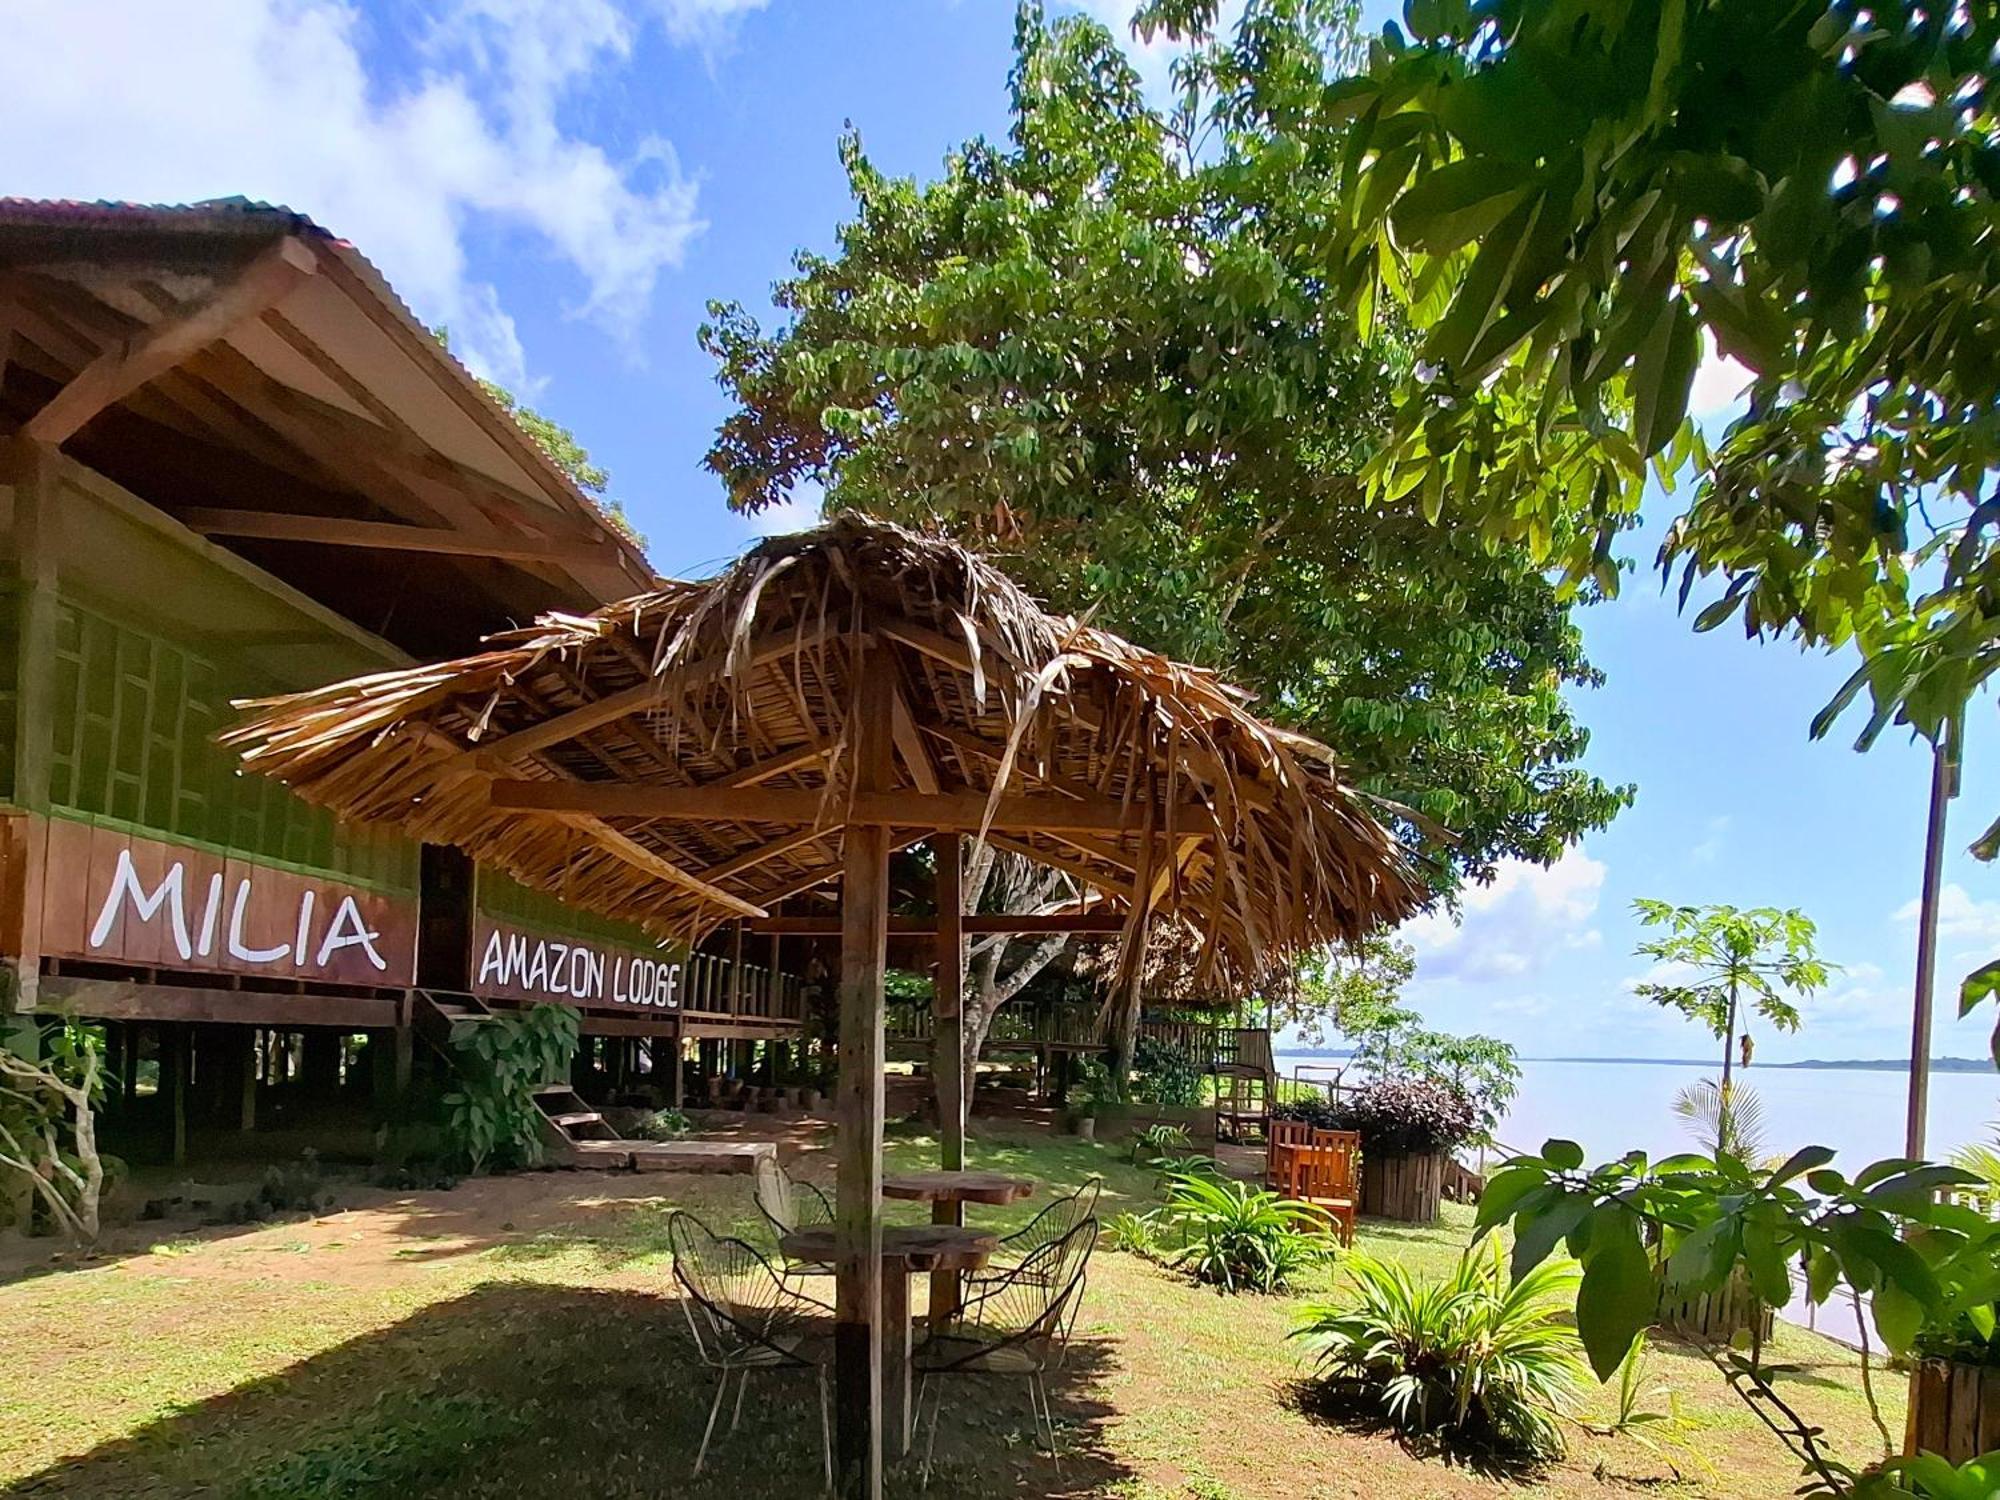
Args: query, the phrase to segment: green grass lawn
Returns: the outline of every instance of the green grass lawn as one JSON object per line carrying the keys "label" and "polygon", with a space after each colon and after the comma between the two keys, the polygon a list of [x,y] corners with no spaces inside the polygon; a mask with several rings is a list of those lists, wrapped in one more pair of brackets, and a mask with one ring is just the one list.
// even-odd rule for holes
{"label": "green grass lawn", "polygon": [[[745,1179],[545,1174],[473,1182],[449,1193],[355,1195],[356,1206],[314,1222],[114,1242],[120,1254],[0,1285],[10,1358],[0,1363],[0,1483],[22,1495],[288,1497],[398,1496],[798,1496],[817,1487],[817,1429],[810,1380],[783,1377],[751,1388],[740,1431],[720,1443],[701,1482],[687,1479],[713,1385],[693,1359],[665,1256],[665,1220],[675,1206],[748,1230],[755,1222]],[[948,1400],[932,1493],[1168,1497],[1492,1495],[1496,1485],[1549,1495],[1665,1493],[1695,1497],[1768,1497],[1792,1492],[1796,1469],[1696,1352],[1661,1342],[1652,1378],[1700,1425],[1692,1440],[1707,1462],[1678,1480],[1663,1457],[1629,1440],[1579,1436],[1568,1459],[1537,1474],[1499,1478],[1418,1455],[1320,1415],[1290,1331],[1302,1296],[1324,1295],[1339,1282],[1337,1267],[1293,1297],[1221,1297],[1141,1259],[1099,1252],[1072,1359],[1055,1389],[1062,1471],[1034,1449],[1026,1392],[1017,1381],[961,1381]],[[1151,1206],[1154,1182],[1114,1148],[994,1128],[975,1139],[975,1164],[1033,1175],[1047,1189],[1024,1205],[975,1212],[979,1222],[1012,1225],[1095,1172],[1106,1178],[1102,1214]],[[1786,1391],[1856,1461],[1878,1450],[1849,1355],[1821,1339],[1784,1329],[1777,1354],[1794,1366]],[[1450,1265],[1470,1231],[1456,1209],[1441,1226],[1362,1224],[1361,1244],[1428,1270]],[[935,1164],[934,1142],[902,1134],[890,1140],[890,1170]],[[1900,1432],[1902,1381],[1881,1378],[1889,1426]],[[917,1494],[915,1467],[892,1472],[892,1493]],[[815,1150],[803,1169],[830,1176],[831,1161]],[[894,1205],[892,1218],[919,1220],[922,1205]]]}

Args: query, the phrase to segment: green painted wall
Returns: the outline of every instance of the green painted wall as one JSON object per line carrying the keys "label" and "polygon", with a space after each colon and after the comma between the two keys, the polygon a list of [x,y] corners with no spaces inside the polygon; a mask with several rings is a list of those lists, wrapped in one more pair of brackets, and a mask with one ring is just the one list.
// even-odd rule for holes
{"label": "green painted wall", "polygon": [[87,473],[66,475],[60,494],[62,512],[49,781],[45,788],[17,787],[14,771],[21,586],[11,566],[0,610],[0,787],[14,805],[402,893],[418,889],[416,845],[384,834],[340,829],[330,814],[305,804],[275,783],[241,771],[234,755],[212,740],[236,716],[230,700],[301,689],[396,663],[394,652],[338,625],[204,544],[160,524],[153,514]]}
{"label": "green painted wall", "polygon": [[482,867],[477,871],[476,902],[478,909],[490,918],[562,937],[587,939],[648,951],[656,949],[657,941],[639,927],[566,906],[558,898],[523,885],[500,872]]}

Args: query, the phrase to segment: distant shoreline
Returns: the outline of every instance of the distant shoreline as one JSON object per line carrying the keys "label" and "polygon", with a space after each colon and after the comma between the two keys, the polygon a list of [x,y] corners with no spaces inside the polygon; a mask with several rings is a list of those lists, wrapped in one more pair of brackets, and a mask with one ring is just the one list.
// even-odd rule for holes
{"label": "distant shoreline", "polygon": [[[1754,1064],[1749,1071],[1808,1070],[1887,1072],[1907,1072],[1908,1059],[1813,1059],[1791,1062]],[[1521,1062],[1545,1062],[1670,1066],[1715,1068],[1718,1059],[1712,1057],[1703,1059],[1618,1056],[1522,1056]],[[1991,1058],[1933,1057],[1931,1065],[1934,1074],[2000,1074]],[[1292,1058],[1309,1058],[1332,1062],[1350,1061],[1353,1053],[1316,1049],[1278,1049],[1277,1056]]]}

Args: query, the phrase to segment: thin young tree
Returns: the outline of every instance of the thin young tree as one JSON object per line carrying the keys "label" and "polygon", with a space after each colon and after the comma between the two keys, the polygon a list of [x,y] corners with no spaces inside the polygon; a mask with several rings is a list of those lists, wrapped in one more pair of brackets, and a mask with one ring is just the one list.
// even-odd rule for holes
{"label": "thin young tree", "polygon": [[1816,956],[1816,925],[1797,909],[1677,906],[1662,900],[1640,898],[1632,904],[1644,927],[1665,929],[1662,936],[1639,943],[1634,951],[1682,971],[1687,977],[1644,982],[1634,987],[1637,995],[1704,1024],[1723,1045],[1716,1139],[1731,1140],[1728,1118],[1732,1073],[1740,1033],[1748,1037],[1744,1007],[1778,1031],[1797,1031],[1802,1015],[1786,992],[1805,998],[1825,985],[1831,967]]}

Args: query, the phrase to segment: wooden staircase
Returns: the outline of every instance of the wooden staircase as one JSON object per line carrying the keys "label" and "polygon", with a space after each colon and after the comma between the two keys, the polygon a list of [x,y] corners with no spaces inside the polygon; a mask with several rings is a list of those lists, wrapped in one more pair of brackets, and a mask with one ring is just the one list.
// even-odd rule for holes
{"label": "wooden staircase", "polygon": [[[775,1156],[775,1146],[765,1141],[643,1141],[622,1139],[598,1111],[589,1106],[569,1083],[550,1083],[535,1089],[534,1101],[540,1116],[538,1128],[547,1160],[554,1165],[581,1169],[750,1173],[761,1156]],[[416,990],[412,1018],[415,1029],[455,1068],[457,1060],[455,1041],[466,1029],[494,1018],[495,1012],[474,995],[423,989]]]}
{"label": "wooden staircase", "polygon": [[598,1111],[590,1108],[569,1084],[549,1084],[536,1089],[534,1099],[541,1116],[541,1135],[549,1160],[562,1164],[616,1168],[631,1166],[633,1149],[644,1144],[622,1140]]}

